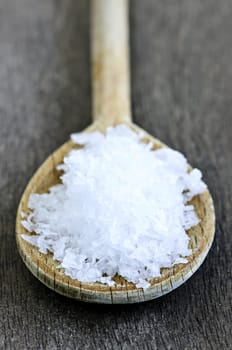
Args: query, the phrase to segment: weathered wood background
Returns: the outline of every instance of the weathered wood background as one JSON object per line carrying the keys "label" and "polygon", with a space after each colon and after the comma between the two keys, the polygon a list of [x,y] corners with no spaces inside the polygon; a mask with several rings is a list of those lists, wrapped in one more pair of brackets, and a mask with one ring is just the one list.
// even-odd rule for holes
{"label": "weathered wood background", "polygon": [[70,300],[56,294],[37,281],[24,266],[16,250],[14,229],[16,210],[21,194],[34,171],[49,154],[65,141],[73,131],[80,131],[91,122],[91,99],[89,63],[89,2],[84,0],[0,0],[0,243],[0,349],[142,349],[232,349],[231,323],[232,289],[232,263],[231,254],[232,246],[231,195],[232,173],[231,169],[232,155],[232,4],[231,0],[143,0],[131,0],[131,16],[132,98],[134,121],[171,146],[184,152],[192,164],[202,169],[215,201],[217,220],[216,238],[207,260],[198,272],[182,287],[161,299],[137,305],[123,306],[104,306],[88,305]]}

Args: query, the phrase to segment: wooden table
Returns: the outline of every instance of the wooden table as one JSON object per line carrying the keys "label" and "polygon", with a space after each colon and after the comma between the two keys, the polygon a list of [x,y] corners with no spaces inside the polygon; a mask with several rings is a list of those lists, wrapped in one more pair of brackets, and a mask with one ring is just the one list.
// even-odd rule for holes
{"label": "wooden table", "polygon": [[14,229],[16,210],[22,191],[33,173],[45,158],[68,138],[71,132],[80,131],[91,122],[91,97],[89,63],[89,35],[88,0],[0,0],[0,187],[1,191],[0,212],[0,349],[124,349],[170,349],[232,349],[231,323],[232,289],[232,261],[231,257],[232,241],[232,223],[231,219],[232,199],[231,143],[232,131],[232,0],[162,0],[131,0],[131,41],[133,114],[135,122],[171,146],[185,153],[192,165],[201,168],[215,201],[217,220],[216,236],[211,252],[202,267],[188,282],[172,293],[157,300],[141,304],[125,306],[105,306],[85,304],[67,299],[46,288],[31,275],[22,262],[16,250]]}

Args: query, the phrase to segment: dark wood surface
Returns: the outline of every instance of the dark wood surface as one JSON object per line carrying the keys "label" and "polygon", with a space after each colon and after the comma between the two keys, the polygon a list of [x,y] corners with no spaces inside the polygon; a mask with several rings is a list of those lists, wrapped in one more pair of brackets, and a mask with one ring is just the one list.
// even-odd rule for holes
{"label": "dark wood surface", "polygon": [[17,253],[14,234],[16,210],[21,194],[32,174],[48,155],[66,140],[71,132],[81,130],[91,122],[91,97],[89,63],[89,3],[85,0],[0,0],[0,240],[0,349],[142,349],[232,349],[231,323],[232,289],[232,258],[231,184],[232,120],[232,0],[155,0],[131,0],[131,43],[133,115],[135,122],[171,146],[184,152],[192,164],[202,169],[214,199],[217,217],[216,238],[207,259],[201,268],[188,282],[172,293],[157,300],[142,304],[126,306],[111,306],[89,305],[67,299],[46,288],[29,273]]}

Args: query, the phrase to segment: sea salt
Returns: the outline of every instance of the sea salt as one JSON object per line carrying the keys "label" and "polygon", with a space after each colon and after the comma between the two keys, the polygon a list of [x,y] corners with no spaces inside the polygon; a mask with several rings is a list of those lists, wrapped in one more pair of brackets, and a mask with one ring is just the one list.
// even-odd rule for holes
{"label": "sea salt", "polygon": [[206,186],[201,179],[201,172],[196,169],[188,172],[188,163],[182,154],[169,148],[164,148],[154,151],[152,143],[146,144],[141,141],[142,136],[135,133],[126,126],[121,125],[113,128],[108,128],[105,135],[99,132],[75,134],[71,135],[73,142],[85,146],[80,149],[72,150],[64,159],[64,163],[58,166],[62,173],[61,178],[62,184],[51,187],[48,193],[30,195],[28,207],[32,210],[29,215],[22,217],[22,225],[34,235],[22,235],[26,241],[38,247],[41,253],[52,252],[54,260],[58,260],[66,275],[84,282],[102,282],[111,286],[115,284],[113,279],[116,274],[123,276],[127,281],[132,282],[138,287],[146,288],[150,286],[149,279],[160,276],[160,268],[170,267],[178,263],[186,263],[191,251],[186,230],[198,224],[199,220],[192,205],[187,204],[192,197],[205,191]]}

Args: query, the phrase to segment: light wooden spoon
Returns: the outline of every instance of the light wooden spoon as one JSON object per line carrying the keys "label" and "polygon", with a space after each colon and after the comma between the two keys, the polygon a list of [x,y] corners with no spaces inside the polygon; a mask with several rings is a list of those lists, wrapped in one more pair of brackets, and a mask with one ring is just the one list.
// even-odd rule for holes
{"label": "light wooden spoon", "polygon": [[[144,290],[135,286],[119,276],[114,277],[117,283],[113,288],[100,283],[84,283],[70,278],[65,275],[63,270],[58,268],[59,263],[54,261],[51,253],[41,254],[36,247],[28,243],[21,237],[22,233],[31,234],[23,228],[21,221],[21,211],[29,213],[28,204],[28,198],[31,193],[43,193],[48,191],[49,187],[59,182],[59,172],[55,167],[62,162],[65,155],[73,148],[79,147],[68,141],[50,156],[37,171],[29,183],[23,195],[19,205],[16,224],[16,233],[18,249],[23,260],[31,272],[42,282],[53,290],[69,297],[89,302],[104,303],[134,303],[153,299],[163,295],[173,290],[190,278],[203,262],[212,244],[215,228],[215,217],[212,199],[208,191],[194,198],[192,202],[201,221],[198,225],[187,232],[190,238],[190,246],[194,252],[188,258],[188,264],[177,264],[171,268],[162,269],[161,277],[152,279],[150,288]],[[97,131],[105,132],[107,126],[114,126],[122,123],[126,124],[136,132],[143,130],[131,122],[129,65],[128,42],[128,5],[126,0],[92,0],[91,9],[92,15],[91,19],[92,65],[93,111],[93,124],[83,132]],[[155,149],[166,146],[161,142],[145,132],[144,142],[153,142]]]}

